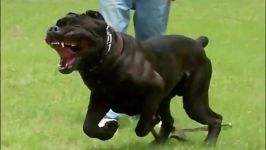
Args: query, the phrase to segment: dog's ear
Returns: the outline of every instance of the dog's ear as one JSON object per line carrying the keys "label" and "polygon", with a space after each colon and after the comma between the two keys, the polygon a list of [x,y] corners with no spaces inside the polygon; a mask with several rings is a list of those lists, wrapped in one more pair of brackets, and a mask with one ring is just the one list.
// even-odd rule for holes
{"label": "dog's ear", "polygon": [[104,20],[104,17],[97,11],[90,10],[86,11],[85,15],[89,16],[96,19]]}
{"label": "dog's ear", "polygon": [[78,16],[78,14],[71,12],[70,12],[65,15],[67,16]]}

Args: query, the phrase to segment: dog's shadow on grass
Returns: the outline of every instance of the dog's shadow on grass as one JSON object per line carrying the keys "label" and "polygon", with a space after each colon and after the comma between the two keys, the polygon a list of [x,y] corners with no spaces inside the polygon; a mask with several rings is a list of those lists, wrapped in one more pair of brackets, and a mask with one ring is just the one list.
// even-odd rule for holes
{"label": "dog's shadow on grass", "polygon": [[[151,149],[151,145],[150,147],[147,143],[137,142],[132,142],[128,143],[123,143],[118,145],[114,144],[112,144],[108,146],[105,145],[97,147],[95,150],[139,150],[137,149],[142,150],[146,150]],[[89,150],[93,150],[90,148],[86,149]]]}
{"label": "dog's shadow on grass", "polygon": [[144,140],[146,141],[141,141],[137,140],[139,141],[126,142],[118,143],[109,143],[103,144],[93,148],[89,147],[85,150],[163,150],[174,149],[175,147],[186,146],[193,144],[194,143],[190,141],[188,142],[183,142],[175,140],[170,140],[163,144],[156,145],[152,144],[151,143],[150,145],[151,141]]}
{"label": "dog's shadow on grass", "polygon": [[85,150],[150,150],[155,149],[155,150],[159,149],[154,146],[149,145],[149,143],[142,142],[136,141],[132,141],[134,142],[122,143],[118,143],[114,144],[116,143],[110,144],[103,144],[93,148],[89,147]]}

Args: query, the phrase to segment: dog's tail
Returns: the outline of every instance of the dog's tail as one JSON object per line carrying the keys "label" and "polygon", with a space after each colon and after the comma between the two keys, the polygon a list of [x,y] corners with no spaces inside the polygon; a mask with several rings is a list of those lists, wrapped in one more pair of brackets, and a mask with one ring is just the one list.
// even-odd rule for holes
{"label": "dog's tail", "polygon": [[201,36],[196,39],[196,40],[203,48],[206,47],[209,41],[207,37],[205,36]]}

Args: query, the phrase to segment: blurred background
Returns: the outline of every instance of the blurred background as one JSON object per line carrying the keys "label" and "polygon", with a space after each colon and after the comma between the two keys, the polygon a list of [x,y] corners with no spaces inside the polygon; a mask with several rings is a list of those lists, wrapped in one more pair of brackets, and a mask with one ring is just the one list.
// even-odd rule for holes
{"label": "blurred background", "polygon": [[[132,121],[126,116],[121,118],[120,127],[116,135],[110,141],[103,141],[89,138],[81,131],[90,93],[84,85],[77,72],[67,75],[62,75],[57,70],[58,57],[55,51],[45,44],[44,40],[47,29],[68,12],[82,13],[89,9],[94,10],[99,10],[99,3],[95,0],[45,0],[1,0],[1,149],[6,150],[82,150],[105,149],[119,149],[123,150],[148,149],[148,143],[154,138],[150,135],[143,138],[137,137],[134,132],[136,121]],[[208,149],[233,150],[265,150],[265,140],[265,0],[175,0],[171,5],[170,18],[168,28],[168,34],[180,34],[195,38],[201,35],[207,35],[210,41],[206,49],[206,53],[213,63],[213,75],[210,90],[210,104],[213,109],[223,115],[225,123],[232,122],[233,128],[222,131],[216,148]],[[207,133],[203,131],[187,133],[189,141],[185,143],[174,140],[170,140],[167,144],[160,146],[160,149],[180,149],[184,150],[201,149],[207,149],[202,143]],[[188,118],[182,107],[181,98],[177,97],[172,101],[171,108],[176,124],[184,128],[199,126],[197,123]],[[129,34],[135,34],[131,23]]]}

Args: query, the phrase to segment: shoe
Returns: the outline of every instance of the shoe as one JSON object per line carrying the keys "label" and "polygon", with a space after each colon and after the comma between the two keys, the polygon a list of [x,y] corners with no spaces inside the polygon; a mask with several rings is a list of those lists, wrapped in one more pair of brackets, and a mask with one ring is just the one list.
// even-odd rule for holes
{"label": "shoe", "polygon": [[116,119],[105,117],[99,122],[98,126],[101,127],[105,126],[105,123],[111,121],[119,121]]}

